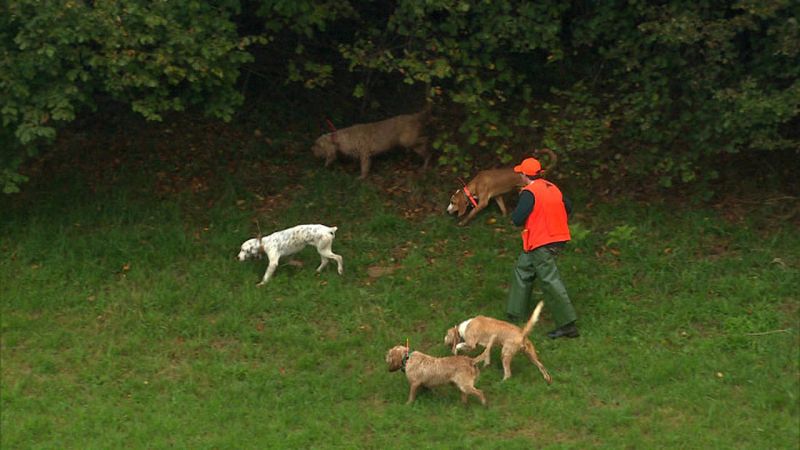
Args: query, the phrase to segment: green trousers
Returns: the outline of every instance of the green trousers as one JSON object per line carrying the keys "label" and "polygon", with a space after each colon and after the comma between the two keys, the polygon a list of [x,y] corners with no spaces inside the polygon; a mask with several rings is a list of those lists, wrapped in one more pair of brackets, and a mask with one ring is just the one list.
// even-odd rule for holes
{"label": "green trousers", "polygon": [[526,322],[532,311],[533,306],[530,301],[534,282],[538,277],[544,294],[545,305],[552,315],[557,327],[561,326],[576,320],[577,316],[558,271],[555,260],[555,255],[545,247],[540,247],[529,252],[521,252],[515,267],[508,300],[507,313]]}

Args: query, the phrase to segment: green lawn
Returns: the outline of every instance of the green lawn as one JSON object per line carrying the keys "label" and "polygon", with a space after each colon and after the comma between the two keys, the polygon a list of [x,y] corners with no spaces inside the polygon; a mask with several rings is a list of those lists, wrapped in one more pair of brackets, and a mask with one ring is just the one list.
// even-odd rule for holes
{"label": "green lawn", "polygon": [[[411,154],[377,160],[371,180],[357,181],[355,164],[338,164],[327,171],[303,152],[255,157],[255,150],[217,172],[199,162],[169,168],[131,154],[106,171],[68,170],[53,162],[21,196],[0,196],[0,296],[2,304],[2,448],[699,448],[797,449],[800,438],[798,343],[800,241],[795,224],[776,220],[769,204],[734,215],[730,210],[660,204],[588,202],[593,196],[575,192],[574,240],[558,264],[579,315],[580,339],[549,341],[544,335],[552,326],[547,310],[531,336],[554,381],[549,387],[522,354],[515,357],[513,378],[503,383],[498,353],[477,381],[490,402],[486,409],[472,398],[465,408],[451,386],[422,392],[413,406],[405,405],[409,387],[403,374],[386,371],[385,350],[409,338],[412,348],[443,357],[449,352],[442,342],[447,328],[478,313],[504,318],[508,283],[520,244],[517,231],[494,205],[463,229],[444,213],[452,180],[435,172],[393,171],[391,165],[415,158]],[[317,252],[309,248],[294,256],[298,263],[281,265],[269,285],[256,288],[267,263],[234,261],[240,243],[256,234],[255,217],[264,233],[306,222],[339,226],[333,250],[344,257],[344,276],[337,276],[334,263],[317,276]]]}

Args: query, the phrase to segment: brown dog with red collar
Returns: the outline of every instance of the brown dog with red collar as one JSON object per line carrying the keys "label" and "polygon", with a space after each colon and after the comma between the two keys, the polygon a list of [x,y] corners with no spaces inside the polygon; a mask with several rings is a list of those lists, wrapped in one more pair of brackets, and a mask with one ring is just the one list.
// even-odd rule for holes
{"label": "brown dog with red collar", "polygon": [[489,205],[490,199],[495,199],[503,215],[508,213],[502,196],[513,191],[517,191],[524,185],[518,173],[513,172],[513,168],[486,169],[480,172],[462,188],[457,190],[451,197],[446,211],[451,214],[457,213],[458,217],[463,217],[469,207],[473,207],[468,215],[459,222],[461,226],[465,225],[474,218],[477,213]]}
{"label": "brown dog with red collar", "polygon": [[[468,215],[459,222],[460,227],[466,225],[474,218],[476,214],[489,205],[491,198],[495,200],[500,209],[503,216],[507,215],[507,209],[502,195],[512,192],[518,193],[525,183],[521,178],[519,173],[514,172],[513,167],[506,168],[490,169],[481,171],[465,185],[451,196],[447,210],[448,214],[456,214],[460,218],[466,214],[468,209],[472,208]],[[544,148],[536,151],[548,155],[550,159],[548,170],[552,170],[557,161],[556,155],[550,149]]]}
{"label": "brown dog with red collar", "polygon": [[526,354],[532,363],[536,365],[548,385],[552,383],[552,379],[548,371],[540,361],[535,348],[528,336],[539,318],[544,302],[540,301],[534,310],[527,324],[521,329],[517,326],[504,321],[484,316],[477,316],[467,320],[449,329],[443,342],[450,347],[455,356],[462,349],[469,351],[474,349],[478,345],[484,346],[485,350],[475,361],[484,361],[484,366],[490,364],[490,354],[492,345],[496,343],[502,346],[502,363],[504,371],[504,381],[511,376],[511,360],[520,351]]}

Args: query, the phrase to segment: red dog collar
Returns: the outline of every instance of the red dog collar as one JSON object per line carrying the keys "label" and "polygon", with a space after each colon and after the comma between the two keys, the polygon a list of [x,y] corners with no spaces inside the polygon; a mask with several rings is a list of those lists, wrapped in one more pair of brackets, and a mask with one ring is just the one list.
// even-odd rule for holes
{"label": "red dog collar", "polygon": [[326,118],[325,120],[330,130],[331,138],[333,144],[338,147],[338,143],[336,137],[337,130],[330,119]]}
{"label": "red dog collar", "polygon": [[478,206],[477,202],[474,197],[469,190],[466,185],[463,185],[463,190],[466,196],[475,208]]}

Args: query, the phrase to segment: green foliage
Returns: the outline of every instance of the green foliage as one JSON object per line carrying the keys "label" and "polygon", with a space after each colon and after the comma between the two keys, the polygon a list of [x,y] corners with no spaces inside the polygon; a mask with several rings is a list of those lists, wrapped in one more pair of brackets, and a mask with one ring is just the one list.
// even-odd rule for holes
{"label": "green foliage", "polygon": [[[800,104],[800,4],[791,0],[613,1],[603,2],[444,0],[381,2],[281,0],[202,2],[196,0],[103,2],[11,0],[0,18],[0,97],[4,132],[0,133],[0,183],[11,192],[22,179],[15,170],[43,144],[52,141],[58,129],[108,99],[126,105],[149,120],[159,120],[165,112],[199,108],[216,117],[229,120],[244,99],[235,84],[244,65],[265,79],[262,89],[278,94],[287,84],[316,91],[344,109],[358,102],[363,116],[368,105],[381,113],[418,108],[423,98],[401,98],[402,85],[413,87],[436,104],[437,128],[431,143],[441,153],[440,163],[462,172],[489,158],[505,164],[542,145],[559,153],[564,172],[578,178],[663,187],[710,181],[728,172],[722,166],[736,155],[789,153],[800,148],[797,127]],[[380,94],[393,104],[381,105]],[[285,107],[298,108],[293,99]],[[259,53],[248,52],[257,43]]]}
{"label": "green foliage", "polygon": [[235,88],[240,66],[253,58],[244,50],[252,42],[265,42],[259,37],[240,38],[232,18],[238,9],[237,2],[217,2],[216,6],[192,0],[161,2],[128,1],[87,3],[83,1],[45,2],[30,0],[11,0],[0,15],[0,94],[3,99],[0,110],[4,131],[0,136],[3,151],[0,155],[0,167],[6,169],[0,177],[6,191],[13,190],[21,179],[13,173],[23,155],[35,155],[39,145],[53,140],[59,127],[75,119],[80,112],[94,108],[102,98],[124,103],[149,120],[160,120],[164,113],[199,106],[209,114],[227,120],[243,99]]}
{"label": "green foliage", "polygon": [[[688,2],[675,1],[664,4],[631,3],[627,8],[618,8],[611,2],[599,3],[574,20],[573,52],[592,65],[572,65],[594,81],[590,92],[603,94],[604,99],[596,116],[612,131],[596,133],[602,144],[575,150],[571,156],[585,160],[592,173],[645,180],[657,178],[663,186],[715,178],[720,157],[730,153],[797,149],[800,143],[790,127],[800,111],[800,67],[797,56],[800,41],[797,19],[800,8],[796,2],[777,0],[766,2],[732,2],[718,1]],[[569,103],[588,104],[579,98]]]}
{"label": "green foliage", "polygon": [[571,239],[571,243],[576,244],[582,244],[592,233],[590,229],[578,222],[572,222],[569,224]]}
{"label": "green foliage", "polygon": [[[456,169],[470,165],[474,156],[489,153],[503,163],[536,145],[548,146],[563,156],[571,175],[650,185],[655,178],[663,186],[712,180],[720,174],[717,165],[726,154],[792,150],[800,147],[793,125],[800,109],[798,3],[787,0],[730,2],[721,1],[650,3],[584,2],[499,2],[439,0],[423,2],[399,1],[394,8],[368,8],[352,2],[355,34],[341,40],[333,36],[349,70],[371,78],[374,72],[398,75],[405,83],[426,85],[428,95],[445,107],[449,124],[439,128],[432,144],[443,154],[439,161]],[[363,83],[352,90],[357,98],[370,94]]]}
{"label": "green foliage", "polygon": [[444,1],[401,1],[386,17],[362,24],[361,31],[352,44],[341,47],[343,57],[355,68],[399,74],[407,84],[421,83],[428,87],[427,95],[451,106],[456,113],[456,123],[439,129],[432,145],[442,152],[441,163],[463,169],[471,160],[473,154],[490,152],[501,162],[510,162],[513,147],[519,144],[529,148],[534,144],[530,140],[528,103],[533,101],[528,72],[544,65],[546,61],[560,59],[561,45],[558,38],[560,17],[567,8],[562,2],[514,2]]}
{"label": "green foliage", "polygon": [[607,247],[613,247],[623,245],[632,241],[638,237],[635,234],[637,230],[637,226],[625,225],[619,225],[612,230],[606,233],[607,237],[605,243]]}

